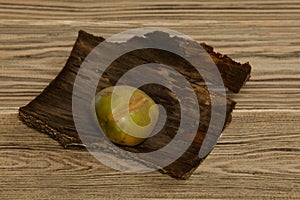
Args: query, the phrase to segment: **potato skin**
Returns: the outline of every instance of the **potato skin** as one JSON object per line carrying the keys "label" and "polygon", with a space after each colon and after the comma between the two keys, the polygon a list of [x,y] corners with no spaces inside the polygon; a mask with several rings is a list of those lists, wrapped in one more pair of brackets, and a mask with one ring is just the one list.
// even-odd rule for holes
{"label": "potato skin", "polygon": [[[152,99],[145,93],[139,89],[128,86],[114,86],[103,89],[97,94],[95,100],[95,108],[98,122],[104,134],[113,142],[121,145],[132,146],[138,145],[144,141],[146,137],[150,135],[154,128],[157,122],[159,114],[159,110],[158,107]],[[126,104],[124,96],[129,94],[134,88],[134,91],[129,101],[129,105]],[[143,132],[134,128],[137,126],[133,126],[133,122],[134,124],[145,128]],[[127,134],[133,132],[142,137],[137,137]],[[116,91],[113,100],[112,98],[112,91],[118,87]],[[126,106],[128,107],[129,113],[125,109]],[[121,129],[118,125],[122,126]],[[127,129],[127,132],[123,131]]]}

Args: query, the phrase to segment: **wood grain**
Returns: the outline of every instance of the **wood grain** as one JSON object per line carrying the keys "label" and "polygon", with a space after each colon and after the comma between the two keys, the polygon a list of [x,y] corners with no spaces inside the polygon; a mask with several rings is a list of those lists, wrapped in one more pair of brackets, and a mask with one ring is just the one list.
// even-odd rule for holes
{"label": "wood grain", "polygon": [[[169,198],[185,199],[214,198],[277,198],[300,199],[300,193],[300,138],[299,134],[300,108],[300,70],[299,66],[300,46],[300,2],[296,0],[239,1],[239,0],[195,2],[182,1],[162,2],[158,1],[144,2],[135,1],[114,3],[110,1],[101,2],[93,0],[87,1],[42,1],[36,0],[24,1],[18,0],[11,2],[0,0],[0,144],[0,182],[1,186],[0,195],[1,199],[113,199],[152,198],[156,199]],[[25,105],[41,92],[57,74],[65,63],[77,35],[78,30],[83,29],[95,34],[106,37],[120,31],[142,26],[157,26],[170,28],[185,33],[200,42],[205,42],[216,47],[216,51],[223,52],[238,61],[245,62],[249,60],[253,68],[251,79],[238,95],[231,95],[237,102],[236,110],[233,114],[232,124],[225,131],[211,155],[188,181],[175,181],[158,173],[141,175],[123,174],[106,168],[86,152],[61,149],[60,145],[46,136],[24,126],[17,118],[17,109],[21,106]]]}
{"label": "wood grain", "polygon": [[[100,163],[86,151],[65,150],[47,136],[27,127],[17,120],[17,114],[7,114],[1,115],[2,120],[0,126],[1,130],[5,130],[1,135],[0,145],[1,149],[1,173],[1,192],[4,197],[17,199],[28,198],[62,199],[67,198],[78,199],[82,198],[91,199],[99,199],[112,197],[117,198],[162,198],[226,198],[246,198],[251,199],[261,197],[284,197],[295,198],[299,197],[300,182],[299,163],[300,150],[299,145],[299,135],[300,123],[294,123],[300,120],[300,113],[283,112],[277,113],[265,111],[254,113],[237,112],[234,116],[232,123],[225,131],[212,153],[196,171],[188,181],[180,181],[161,175],[157,172],[148,174],[125,174],[109,169]],[[245,129],[249,130],[247,132],[239,131]],[[27,130],[25,134],[20,130]],[[286,126],[291,126],[287,130]]]}
{"label": "wood grain", "polygon": [[[181,73],[191,85],[195,93],[200,114],[200,118],[198,130],[194,140],[188,140],[190,132],[186,130],[189,125],[185,126],[185,137],[178,140],[192,143],[190,147],[178,158],[161,170],[171,176],[182,179],[188,179],[204,158],[199,157],[200,147],[210,149],[217,142],[210,138],[219,138],[219,134],[214,125],[209,122],[214,117],[211,110],[212,102],[209,95],[213,96],[215,103],[220,106],[221,94],[210,92],[202,85],[205,81],[189,62],[170,52],[151,48],[141,50],[145,44],[155,43],[160,45],[165,44],[163,48],[172,49],[173,53],[182,51],[182,56],[189,60],[194,60],[193,66],[198,61],[199,66],[206,66],[203,70],[208,70],[211,58],[218,68],[225,87],[232,91],[237,93],[249,78],[251,69],[250,63],[239,64],[227,56],[214,52],[212,47],[202,43],[202,48],[206,50],[205,54],[200,53],[199,44],[190,42],[186,46],[187,40],[171,38],[168,33],[156,31],[145,35],[145,37],[136,37],[122,44],[106,43],[102,49],[98,49],[97,54],[106,59],[114,60],[104,72],[101,68],[90,69],[85,75],[90,74],[88,78],[80,81],[84,88],[77,88],[75,96],[81,96],[84,103],[80,105],[90,105],[90,99],[86,97],[94,98],[94,95],[88,94],[87,91],[93,91],[92,84],[98,81],[97,75],[101,70],[103,74],[98,84],[97,90],[116,85],[121,76],[137,66],[149,63],[160,63],[171,67]],[[112,160],[117,159],[120,155],[127,160],[133,160],[141,164],[146,162],[152,165],[156,162],[152,158],[141,158],[134,156],[128,157],[124,153],[108,147],[99,136],[98,125],[90,122],[95,121],[90,106],[82,113],[75,113],[74,108],[74,84],[78,72],[82,65],[83,60],[87,59],[90,66],[99,64],[99,57],[96,62],[86,56],[100,43],[103,42],[103,38],[94,36],[84,31],[80,31],[66,64],[58,75],[47,87],[43,92],[27,105],[19,108],[19,116],[22,121],[29,126],[47,134],[59,141],[61,145],[67,148],[77,146],[85,146],[89,148],[93,146],[99,146],[101,155],[109,153]],[[153,137],[149,138],[141,145],[125,149],[137,153],[144,153],[158,150],[170,143],[178,130],[181,119],[180,111],[184,110],[192,117],[188,119],[191,123],[195,119],[195,115],[191,114],[195,108],[190,104],[189,108],[181,108],[177,98],[172,91],[180,90],[180,102],[191,102],[189,95],[190,90],[183,85],[176,73],[170,72],[163,76],[156,68],[149,67],[138,74],[133,84],[145,84],[145,80],[150,78],[152,82],[159,77],[159,79],[169,79],[171,91],[155,84],[149,84],[141,89],[157,103],[164,106],[168,116],[163,129]],[[228,98],[224,105],[227,109],[224,114],[224,128],[231,122],[231,113],[236,103]],[[115,60],[111,56],[116,49],[125,49],[129,46],[137,50],[125,54]],[[74,124],[76,118],[85,120],[86,128],[79,139],[79,133]],[[164,155],[164,159],[173,156],[175,151],[180,148],[177,144],[173,149],[159,152]],[[216,81],[214,75],[207,75],[206,83],[212,84]],[[210,136],[206,136],[206,144],[203,143],[203,139],[208,131],[209,127],[211,131]],[[126,162],[119,162],[122,167],[127,166]],[[216,110],[215,116],[221,114]],[[84,134],[87,140],[81,139]],[[81,106],[80,111],[85,109]]]}

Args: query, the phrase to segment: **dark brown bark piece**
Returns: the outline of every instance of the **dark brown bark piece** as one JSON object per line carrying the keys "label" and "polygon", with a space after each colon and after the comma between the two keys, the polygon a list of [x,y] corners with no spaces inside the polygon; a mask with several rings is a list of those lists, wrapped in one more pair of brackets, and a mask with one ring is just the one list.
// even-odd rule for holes
{"label": "dark brown bark piece", "polygon": [[[96,37],[81,30],[70,56],[64,68],[42,93],[27,105],[19,109],[19,117],[25,124],[49,135],[60,142],[60,144],[66,148],[79,146],[83,146],[75,127],[72,112],[72,94],[74,82],[78,71],[83,61],[90,52],[100,43],[105,39],[101,37]],[[105,72],[99,83],[99,89],[109,86],[114,85],[120,76],[133,67],[146,63],[157,62],[172,66],[184,75],[188,79],[196,93],[199,103],[201,119],[197,135],[189,149],[178,159],[160,171],[166,173],[176,178],[187,179],[198,166],[202,160],[199,158],[198,153],[206,133],[210,119],[211,104],[209,93],[206,87],[196,84],[202,81],[201,77],[192,67],[188,62],[173,55],[168,52],[149,49],[143,49],[143,50],[131,52],[117,59]],[[168,113],[167,123],[160,133],[148,139],[143,143],[135,147],[119,147],[134,152],[149,152],[160,148],[167,144],[174,136],[178,127],[179,119],[179,104],[172,92],[165,88],[157,85],[147,85],[141,88],[156,100],[155,101],[164,105]],[[212,48],[205,44],[201,44],[209,54],[218,67],[224,81],[224,85],[230,90],[237,93],[250,76],[251,67],[248,63],[242,64],[237,63],[228,57],[214,52]],[[230,99],[227,99],[227,103],[226,122],[224,127],[230,123],[231,117],[231,113],[236,103]],[[170,39],[168,35],[162,34],[157,32],[147,38],[156,37],[159,39],[166,40]],[[100,143],[92,142],[86,145],[104,149],[107,148]],[[142,42],[146,39],[136,37],[131,40],[137,43]],[[95,141],[96,136],[91,133],[91,141]],[[192,48],[194,44],[190,46],[185,46],[182,50],[189,50],[186,48]],[[180,44],[182,39],[177,38],[177,43]],[[153,73],[156,74],[155,70],[148,69]],[[217,98],[219,94],[211,94]],[[176,80],[173,85],[177,86]]]}

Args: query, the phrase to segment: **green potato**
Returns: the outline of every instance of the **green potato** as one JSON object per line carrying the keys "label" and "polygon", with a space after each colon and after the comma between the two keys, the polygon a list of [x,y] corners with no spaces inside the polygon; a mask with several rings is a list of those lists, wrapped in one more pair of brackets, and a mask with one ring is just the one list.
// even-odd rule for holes
{"label": "green potato", "polygon": [[[134,146],[139,144],[145,140],[151,133],[155,127],[158,119],[159,113],[158,107],[152,99],[145,93],[139,89],[128,86],[112,86],[104,89],[97,94],[95,100],[95,108],[98,121],[101,128],[103,132],[112,142],[123,145],[130,146]],[[114,95],[112,94],[114,89]],[[132,96],[128,96],[131,94],[132,92]]]}

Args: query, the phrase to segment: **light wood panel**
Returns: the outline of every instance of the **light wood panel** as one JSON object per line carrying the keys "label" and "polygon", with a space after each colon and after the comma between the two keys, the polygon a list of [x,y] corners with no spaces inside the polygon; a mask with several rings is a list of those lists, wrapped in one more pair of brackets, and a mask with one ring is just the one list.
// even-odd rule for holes
{"label": "light wood panel", "polygon": [[[36,0],[24,1],[18,0],[11,2],[0,0],[0,173],[0,199],[111,199],[152,198],[158,199],[169,198],[185,199],[214,198],[255,198],[282,197],[300,199],[300,193],[300,73],[299,59],[300,55],[300,2],[296,0],[241,1],[237,0],[223,1],[199,1],[195,2],[183,1],[162,2],[158,1],[145,2],[133,1],[129,2],[97,1],[42,1]],[[57,74],[64,65],[80,29],[106,37],[124,30],[143,26],[157,26],[170,28],[185,33],[200,42],[205,42],[215,47],[216,50],[226,54],[241,62],[250,61],[253,67],[252,78],[238,95],[229,94],[238,102],[230,127],[226,129],[213,152],[188,181],[178,181],[157,173],[141,175],[123,174],[105,167],[85,151],[65,150],[58,143],[47,136],[28,128],[17,119],[17,108],[26,104],[41,92],[45,87]]]}
{"label": "light wood panel", "polygon": [[125,174],[109,169],[100,163],[86,151],[72,150],[66,150],[59,146],[57,142],[45,135],[30,129],[17,120],[17,114],[1,114],[1,125],[0,146],[1,192],[5,199],[9,198],[16,199],[28,198],[63,199],[67,198],[78,199],[99,199],[112,197],[117,198],[177,198],[234,198],[281,197],[299,198],[300,182],[299,160],[300,154],[299,144],[300,112],[284,112],[276,113],[268,111],[261,112],[235,112],[233,116],[233,122],[225,131],[212,153],[196,171],[194,175],[187,181],[175,180],[159,173],[139,174]]}

